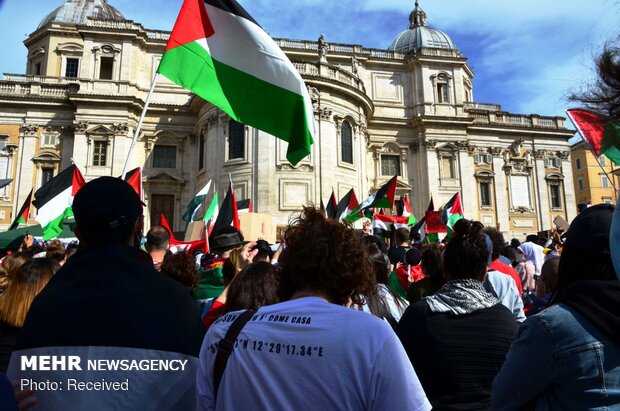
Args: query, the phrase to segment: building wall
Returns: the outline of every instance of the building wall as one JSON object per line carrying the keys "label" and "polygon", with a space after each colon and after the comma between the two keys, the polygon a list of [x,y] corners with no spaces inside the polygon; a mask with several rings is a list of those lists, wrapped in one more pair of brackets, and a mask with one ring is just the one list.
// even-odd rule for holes
{"label": "building wall", "polygon": [[[611,161],[603,156],[599,159],[592,152],[584,142],[580,142],[571,147],[571,151],[572,159],[571,164],[574,177],[574,189],[576,204],[596,204],[608,202],[615,205],[617,201],[617,195],[612,185],[619,187],[617,175],[611,174],[614,167]],[[602,179],[608,179],[608,187],[604,187]],[[580,189],[579,181],[583,182]]]}
{"label": "building wall", "polygon": [[[317,134],[310,156],[294,167],[286,161],[286,143],[251,127],[244,127],[244,155],[237,159],[229,159],[228,146],[230,118],[220,110],[161,77],[157,87],[127,168],[142,167],[148,221],[158,222],[158,215],[151,216],[152,196],[170,196],[174,230],[185,229],[180,217],[191,197],[211,179],[222,200],[231,178],[238,198],[252,198],[254,211],[271,214],[276,225],[287,224],[291,215],[307,204],[317,205],[334,191],[338,199],[353,187],[360,201],[392,177],[382,172],[382,158],[393,156],[400,170],[397,195],[409,195],[415,214],[421,218],[432,195],[437,208],[461,190],[466,217],[478,219],[513,236],[549,229],[558,214],[569,220],[576,215],[567,139],[573,134],[565,128],[562,118],[505,113],[498,104],[471,103],[466,95],[474,73],[457,50],[423,50],[407,55],[349,45],[330,45],[326,61],[319,61],[317,42],[276,39],[304,78],[313,101]],[[29,50],[28,71],[38,58],[43,60],[44,78],[12,76],[0,82],[0,135],[4,126],[18,148],[12,168],[14,179],[9,200],[0,198],[0,225],[4,206],[14,211],[32,187],[39,188],[42,165],[53,164],[56,172],[74,162],[89,180],[103,175],[120,176],[148,91],[167,38],[167,33],[149,31],[137,23],[90,20],[82,27],[55,23],[36,31],[25,43]],[[159,145],[176,147],[175,167],[154,167],[153,158]],[[342,126],[345,121],[352,125],[353,165],[342,160]],[[63,79],[67,55],[80,57],[80,79]],[[114,57],[113,80],[98,80],[101,56]],[[105,141],[107,161],[102,167],[93,165],[94,144]],[[491,182],[491,205],[480,205],[480,181]],[[552,208],[549,187],[555,184],[561,186],[561,206]],[[56,147],[41,147],[40,140],[46,132],[58,133]],[[447,85],[449,101],[439,101],[437,82]],[[453,158],[453,178],[447,178],[443,156]],[[525,205],[514,202],[521,189],[530,193]],[[558,159],[553,168],[546,165],[547,158]],[[480,154],[487,154],[487,162],[476,161]],[[200,151],[204,152],[204,167],[199,166]]]}

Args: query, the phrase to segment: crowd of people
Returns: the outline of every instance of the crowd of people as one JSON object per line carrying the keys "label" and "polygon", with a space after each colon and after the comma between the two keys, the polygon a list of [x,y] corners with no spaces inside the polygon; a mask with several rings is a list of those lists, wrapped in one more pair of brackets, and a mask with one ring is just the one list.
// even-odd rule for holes
{"label": "crowd of people", "polygon": [[[582,210],[565,233],[551,232],[548,238],[505,239],[499,230],[465,218],[455,223],[451,237],[439,243],[428,243],[401,227],[388,241],[325,216],[318,208],[306,207],[272,245],[261,239],[247,240],[232,226],[214,235],[210,254],[171,253],[169,232],[163,227],[151,227],[142,245],[143,205],[132,187],[118,178],[102,177],[87,183],[75,196],[73,206],[79,247],[52,242],[44,248],[27,235],[21,248],[3,257],[0,272],[0,371],[0,404],[3,409],[58,409],[285,410],[296,409],[389,410],[485,410],[577,410],[620,409],[620,265],[620,210],[605,203]],[[141,373],[129,393],[115,394],[49,392],[10,387],[7,379],[20,377],[19,355],[31,353],[77,353],[88,358],[174,358],[188,363],[182,373]],[[609,67],[620,69],[616,50],[603,56]]]}
{"label": "crowd of people", "polygon": [[[408,229],[398,228],[390,241],[327,218],[319,209],[306,208],[273,245],[262,239],[247,242],[240,231],[230,226],[213,238],[211,253],[170,252],[170,234],[162,226],[151,227],[142,245],[142,205],[130,186],[118,179],[101,178],[88,183],[75,197],[76,234],[80,241],[79,247],[54,241],[45,248],[26,237],[21,247],[3,258],[0,273],[0,369],[6,373],[12,352],[44,347],[75,346],[127,347],[178,353],[196,358],[196,378],[191,377],[185,399],[179,398],[173,410],[195,402],[197,409],[489,409],[518,410],[532,405],[540,409],[585,409],[620,406],[618,316],[620,284],[613,266],[609,239],[614,209],[612,205],[593,206],[580,213],[563,236],[553,231],[550,239],[529,238],[507,242],[498,230],[464,218],[455,224],[453,236],[439,244],[411,240]],[[35,403],[44,394],[18,391],[23,404]]]}

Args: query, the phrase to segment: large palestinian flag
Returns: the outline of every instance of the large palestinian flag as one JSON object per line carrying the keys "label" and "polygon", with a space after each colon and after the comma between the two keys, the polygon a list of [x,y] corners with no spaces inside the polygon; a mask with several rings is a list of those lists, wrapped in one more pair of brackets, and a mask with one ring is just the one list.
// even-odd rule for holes
{"label": "large palestinian flag", "polygon": [[232,226],[239,230],[240,230],[240,224],[237,207],[237,203],[235,197],[232,182],[229,182],[229,188],[220,208],[216,219],[210,232],[210,242],[214,237],[218,236],[225,227]]}
{"label": "large palestinian flag", "polygon": [[63,230],[63,220],[73,216],[72,205],[74,197],[77,192],[85,183],[83,176],[75,165],[71,165],[36,191],[34,195],[35,199],[32,203],[37,209],[37,214],[35,219],[41,226],[43,230],[43,239],[46,241],[57,237]]}
{"label": "large palestinian flag", "polygon": [[325,210],[327,218],[332,219],[336,219],[338,218],[337,211],[337,201],[333,189],[327,205],[325,208]]}
{"label": "large palestinian flag", "polygon": [[310,147],[313,143],[314,123],[311,101],[303,80],[288,58],[265,31],[258,24],[235,0],[185,0],[165,49],[158,71],[175,83],[189,90],[223,110],[235,120],[266,132],[288,142],[287,158],[292,164],[296,164],[310,153]]}
{"label": "large palestinian flag", "polygon": [[193,197],[186,207],[186,211],[182,217],[183,220],[189,223],[189,222],[194,221],[196,215],[198,211],[202,205],[210,189],[211,183],[212,185],[212,180],[209,180],[205,186]]}
{"label": "large palestinian flag", "polygon": [[33,190],[31,190],[26,199],[15,219],[11,225],[8,230],[13,230],[17,228],[21,224],[27,224],[29,215]]}

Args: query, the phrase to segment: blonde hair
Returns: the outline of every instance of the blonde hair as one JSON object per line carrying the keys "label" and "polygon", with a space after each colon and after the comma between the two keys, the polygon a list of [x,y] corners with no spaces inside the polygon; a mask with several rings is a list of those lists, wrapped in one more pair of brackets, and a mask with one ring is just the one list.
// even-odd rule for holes
{"label": "blonde hair", "polygon": [[50,258],[35,258],[22,265],[18,271],[12,277],[8,287],[0,296],[0,319],[11,326],[19,328],[23,326],[26,316],[33,301],[37,295],[45,286],[58,269],[60,264]]}

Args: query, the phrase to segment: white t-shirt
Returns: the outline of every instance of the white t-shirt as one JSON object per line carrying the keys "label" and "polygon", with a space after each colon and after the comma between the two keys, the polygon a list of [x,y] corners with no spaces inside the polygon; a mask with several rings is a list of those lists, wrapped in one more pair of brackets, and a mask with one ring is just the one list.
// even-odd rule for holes
{"label": "white t-shirt", "polygon": [[336,305],[317,297],[305,297],[261,308],[245,326],[238,337],[235,349],[231,355],[221,382],[216,405],[214,400],[213,369],[218,343],[240,312],[231,313],[220,318],[211,326],[202,345],[197,380],[197,410],[360,410],[430,410],[431,406],[400,342],[388,324],[380,319],[362,312]]}

